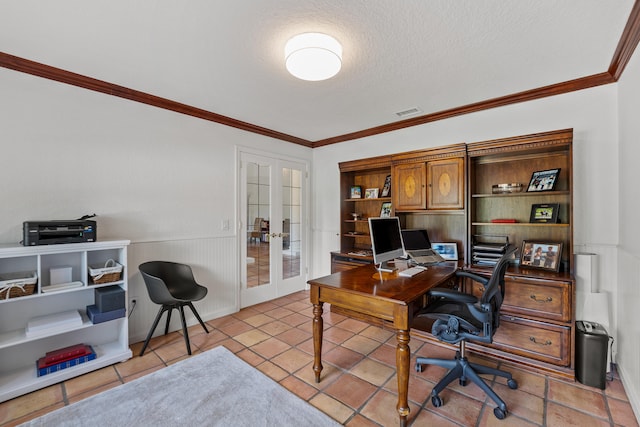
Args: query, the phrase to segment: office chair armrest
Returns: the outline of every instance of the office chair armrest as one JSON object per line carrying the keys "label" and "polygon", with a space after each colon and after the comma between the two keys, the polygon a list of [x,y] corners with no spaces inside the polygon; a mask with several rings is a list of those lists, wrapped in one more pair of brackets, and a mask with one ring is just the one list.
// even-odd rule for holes
{"label": "office chair armrest", "polygon": [[455,273],[457,277],[466,277],[471,279],[482,284],[484,286],[486,286],[489,281],[489,279],[482,276],[477,275],[477,274],[461,270],[459,270]]}
{"label": "office chair armrest", "polygon": [[478,300],[476,296],[469,294],[462,293],[457,291],[445,288],[432,288],[428,293],[429,297],[440,298],[444,298],[450,301],[457,302],[465,304],[475,304]]}

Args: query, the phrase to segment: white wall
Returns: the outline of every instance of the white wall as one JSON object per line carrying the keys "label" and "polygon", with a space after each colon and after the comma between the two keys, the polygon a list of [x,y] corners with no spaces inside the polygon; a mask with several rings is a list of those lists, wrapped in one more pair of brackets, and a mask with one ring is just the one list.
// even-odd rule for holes
{"label": "white wall", "polygon": [[[141,301],[131,318],[131,342],[143,339],[158,308],[149,301],[137,268],[138,263],[152,259],[183,260],[195,265],[195,277],[210,288],[209,296],[197,305],[202,318],[209,319],[236,311],[239,285],[238,240],[234,224],[238,224],[236,177],[236,147],[241,146],[310,161],[311,149],[145,105],[0,68],[0,244],[17,243],[21,240],[22,222],[26,220],[70,219],[96,212],[99,240],[121,238],[133,241],[129,251],[131,291]],[[231,230],[222,230],[222,220],[230,220]]]}
{"label": "white wall", "polygon": [[618,84],[619,96],[620,148],[619,153],[619,193],[620,203],[619,216],[620,230],[619,237],[618,286],[617,299],[618,305],[617,318],[620,329],[618,336],[618,361],[626,391],[634,406],[636,418],[640,419],[640,323],[638,316],[640,305],[640,236],[640,222],[638,214],[640,210],[640,202],[638,186],[638,161],[640,157],[640,124],[638,120],[638,111],[640,111],[640,51],[636,51]]}

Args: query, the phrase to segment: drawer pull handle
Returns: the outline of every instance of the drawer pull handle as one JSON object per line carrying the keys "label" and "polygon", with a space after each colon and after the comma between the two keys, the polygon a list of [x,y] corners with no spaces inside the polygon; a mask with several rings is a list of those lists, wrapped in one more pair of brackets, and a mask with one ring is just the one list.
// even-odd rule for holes
{"label": "drawer pull handle", "polygon": [[545,299],[538,299],[536,295],[534,294],[533,294],[529,296],[531,299],[537,302],[542,303],[552,302],[553,300],[553,298],[552,297],[548,297]]}
{"label": "drawer pull handle", "polygon": [[531,336],[530,336],[529,340],[536,344],[547,346],[552,345],[552,342],[549,340],[547,340],[543,343],[537,341],[535,337]]}

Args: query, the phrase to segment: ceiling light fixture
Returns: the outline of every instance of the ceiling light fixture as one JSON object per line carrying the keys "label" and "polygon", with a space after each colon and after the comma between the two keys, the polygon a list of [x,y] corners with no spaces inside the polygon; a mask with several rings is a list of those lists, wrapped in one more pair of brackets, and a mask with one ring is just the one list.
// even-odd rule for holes
{"label": "ceiling light fixture", "polygon": [[286,69],[294,76],[300,79],[310,81],[317,81],[329,79],[337,74],[341,70],[342,56],[342,47],[338,41],[332,37],[322,33],[304,33],[293,37],[286,43],[285,50]]}

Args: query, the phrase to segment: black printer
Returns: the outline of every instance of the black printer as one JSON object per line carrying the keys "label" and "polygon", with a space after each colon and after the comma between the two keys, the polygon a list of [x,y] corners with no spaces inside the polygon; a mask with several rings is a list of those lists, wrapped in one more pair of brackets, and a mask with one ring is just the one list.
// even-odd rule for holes
{"label": "black printer", "polygon": [[23,246],[28,246],[71,243],[92,242],[96,241],[97,231],[96,221],[88,220],[53,220],[51,221],[25,221],[23,224]]}

